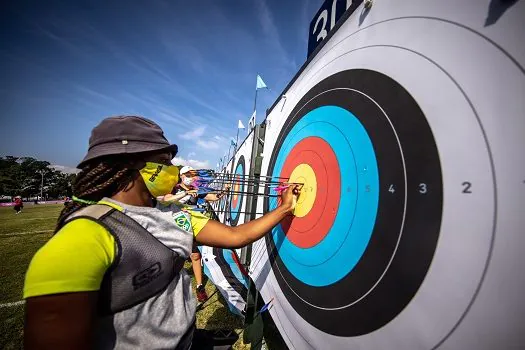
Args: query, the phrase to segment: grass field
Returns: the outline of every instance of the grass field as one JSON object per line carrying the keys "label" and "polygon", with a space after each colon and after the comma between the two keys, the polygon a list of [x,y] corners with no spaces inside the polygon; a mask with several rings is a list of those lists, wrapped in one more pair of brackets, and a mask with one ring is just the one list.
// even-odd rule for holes
{"label": "grass field", "polygon": [[[2,260],[2,266],[0,274],[0,349],[22,349],[23,329],[23,319],[24,305],[21,303],[24,275],[28,265],[34,253],[51,237],[57,217],[62,207],[61,205],[26,205],[22,214],[16,215],[12,207],[0,207],[0,256]],[[207,329],[235,329],[239,334],[243,328],[242,319],[230,313],[219,293],[215,293],[215,287],[208,281],[206,287],[208,295],[214,294],[203,306],[197,314],[197,327]],[[234,349],[250,349],[250,345],[242,343],[242,335],[238,342],[234,345]],[[191,264],[187,263],[184,268],[192,275]]]}

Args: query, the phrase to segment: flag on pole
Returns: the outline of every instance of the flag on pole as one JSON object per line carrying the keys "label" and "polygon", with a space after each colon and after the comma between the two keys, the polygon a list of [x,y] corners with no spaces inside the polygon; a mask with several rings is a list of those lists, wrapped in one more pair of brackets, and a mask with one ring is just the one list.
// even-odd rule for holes
{"label": "flag on pole", "polygon": [[234,140],[233,139],[229,140],[231,141],[231,146],[236,146],[236,144]]}
{"label": "flag on pole", "polygon": [[238,122],[238,128],[240,129],[244,129],[245,127],[240,119]]}
{"label": "flag on pole", "polygon": [[256,89],[259,89],[268,88],[264,81],[263,80],[260,75],[257,75],[257,80]]}
{"label": "flag on pole", "polygon": [[253,129],[255,127],[256,123],[256,112],[255,110],[249,120],[249,130]]}

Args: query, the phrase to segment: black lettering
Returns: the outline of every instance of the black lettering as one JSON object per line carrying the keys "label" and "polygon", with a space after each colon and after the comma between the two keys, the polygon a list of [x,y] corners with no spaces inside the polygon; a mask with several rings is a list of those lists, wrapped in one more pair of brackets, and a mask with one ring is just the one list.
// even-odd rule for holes
{"label": "black lettering", "polygon": [[138,274],[133,277],[132,282],[135,291],[136,290],[150,283],[161,275],[163,272],[160,262],[157,262],[148,268],[142,271]]}
{"label": "black lettering", "polygon": [[156,178],[159,174],[161,171],[163,166],[161,165],[160,164],[157,168],[155,173],[153,174],[152,175],[149,179],[150,182],[154,182]]}

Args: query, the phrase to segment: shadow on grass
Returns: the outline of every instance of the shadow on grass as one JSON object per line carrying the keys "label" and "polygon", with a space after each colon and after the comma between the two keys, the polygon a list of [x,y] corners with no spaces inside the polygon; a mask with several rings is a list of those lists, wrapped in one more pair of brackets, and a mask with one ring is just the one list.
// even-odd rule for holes
{"label": "shadow on grass", "polygon": [[5,307],[0,309],[0,349],[22,349],[24,320],[24,305],[13,307]]}

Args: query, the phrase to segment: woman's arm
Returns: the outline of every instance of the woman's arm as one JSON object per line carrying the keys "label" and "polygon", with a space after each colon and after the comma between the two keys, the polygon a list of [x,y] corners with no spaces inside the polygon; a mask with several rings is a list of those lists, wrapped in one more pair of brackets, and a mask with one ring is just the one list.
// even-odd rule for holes
{"label": "woman's arm", "polygon": [[218,193],[208,193],[204,199],[209,202],[212,202],[220,200],[230,189],[230,186],[226,184],[225,188]]}
{"label": "woman's arm", "polygon": [[239,248],[251,243],[261,238],[275,226],[286,217],[292,214],[299,193],[298,186],[294,185],[285,190],[282,194],[282,204],[272,211],[257,219],[241,225],[233,227],[225,225],[216,221],[210,220],[202,229],[196,237],[196,241],[200,244],[217,247],[228,248]]}
{"label": "woman's arm", "polygon": [[99,292],[80,292],[76,293],[69,293],[31,297],[26,300],[25,312],[24,345],[24,349],[51,349],[55,350],[66,349],[92,349],[94,345],[92,341],[93,337],[93,328],[96,315],[97,296]]}
{"label": "woman's arm", "polygon": [[170,202],[175,201],[179,201],[185,197],[188,196],[196,196],[198,191],[194,190],[188,190],[186,191],[180,191],[175,194],[169,194],[164,196],[158,197],[156,199]]}
{"label": "woman's arm", "polygon": [[206,201],[211,202],[218,201],[223,195],[222,193],[216,194],[212,193],[208,193],[204,198]]}

